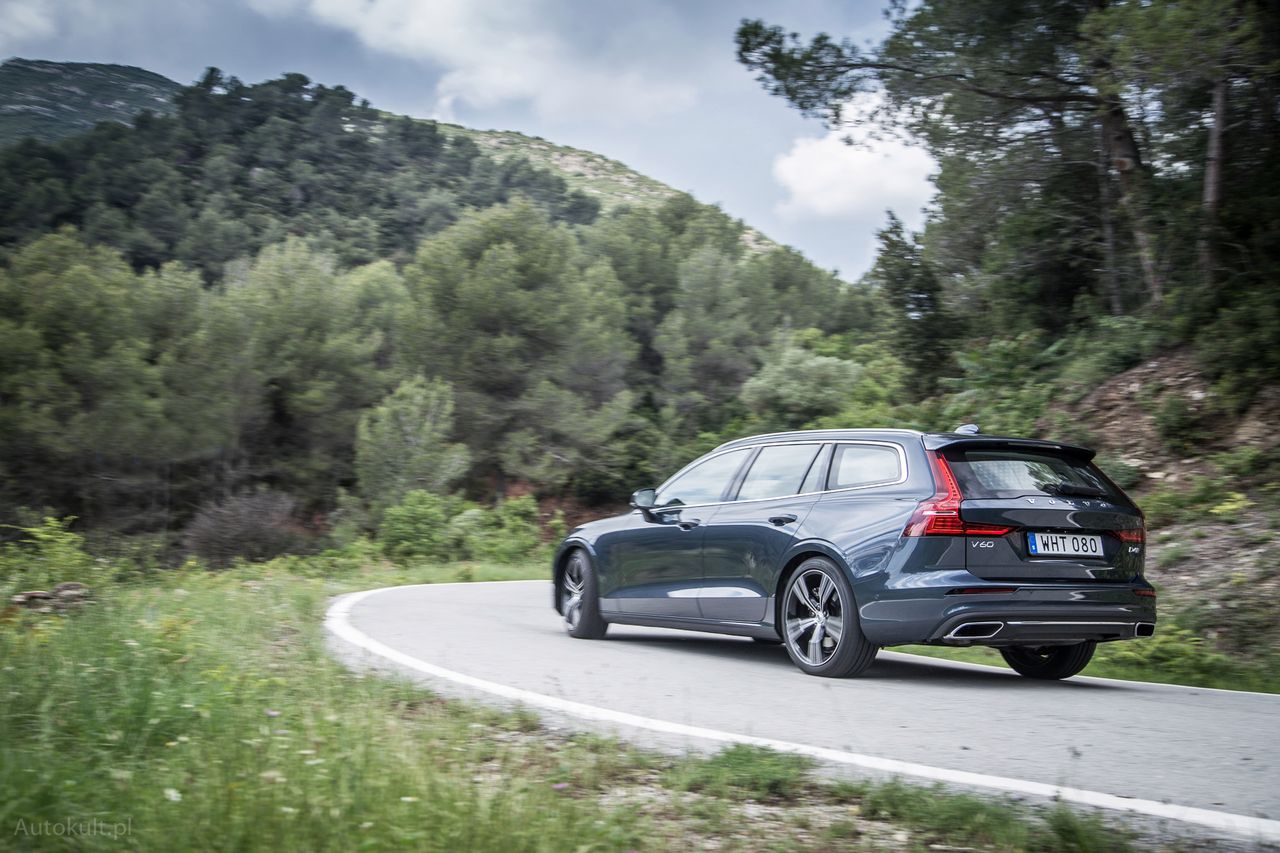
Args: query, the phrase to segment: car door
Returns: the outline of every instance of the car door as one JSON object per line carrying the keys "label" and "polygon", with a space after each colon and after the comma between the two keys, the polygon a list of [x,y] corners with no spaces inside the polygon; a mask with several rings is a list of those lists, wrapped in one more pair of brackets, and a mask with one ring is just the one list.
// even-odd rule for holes
{"label": "car door", "polygon": [[666,617],[698,617],[697,594],[702,582],[702,544],[707,529],[706,524],[714,515],[753,449],[743,448],[712,455],[698,460],[674,476],[658,490],[654,508],[634,513],[634,523],[596,543],[598,551],[603,549],[602,557],[614,569],[616,581],[602,600],[602,610],[639,615]]}
{"label": "car door", "polygon": [[822,469],[828,454],[820,442],[765,445],[752,459],[735,492],[735,500],[723,504],[707,522],[703,545],[703,579],[698,598],[700,613],[704,618],[735,622],[763,622],[784,555],[819,495]]}

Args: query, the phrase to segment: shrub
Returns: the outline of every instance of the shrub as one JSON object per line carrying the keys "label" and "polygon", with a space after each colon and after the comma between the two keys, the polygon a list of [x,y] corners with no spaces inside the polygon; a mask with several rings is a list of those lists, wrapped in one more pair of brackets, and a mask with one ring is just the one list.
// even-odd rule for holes
{"label": "shrub", "polygon": [[507,499],[492,509],[484,509],[457,498],[443,497],[419,489],[407,494],[403,503],[385,510],[379,536],[384,553],[393,559],[402,562],[418,558],[442,561],[461,560],[484,560],[498,562],[512,562],[533,556],[542,542],[536,501],[530,496]]}
{"label": "shrub", "polygon": [[1103,454],[1098,456],[1095,461],[1107,476],[1123,489],[1128,490],[1133,488],[1143,481],[1142,474],[1138,468],[1115,457]]}
{"label": "shrub", "polygon": [[511,561],[532,555],[542,543],[537,504],[532,495],[506,499],[494,509],[493,514],[496,523],[495,536],[488,537],[489,551],[488,558],[499,561]]}
{"label": "shrub", "polygon": [[402,503],[385,509],[378,535],[384,551],[392,559],[402,561],[416,557],[444,560],[449,558],[451,549],[450,519],[456,510],[457,501],[423,490],[412,490],[406,494]]}
{"label": "shrub", "polygon": [[1226,656],[1212,650],[1202,637],[1187,628],[1172,624],[1162,624],[1154,637],[1139,642],[1109,643],[1100,649],[1100,660],[1116,664],[1123,664],[1161,672],[1164,678],[1180,683],[1201,683],[1231,669],[1232,661]]}
{"label": "shrub", "polygon": [[295,503],[292,497],[279,492],[263,491],[257,493],[234,496],[218,503],[207,504],[200,509],[185,530],[183,543],[186,550],[216,568],[226,567],[238,559],[255,562],[268,560],[285,554],[307,551],[310,543],[294,518]]}
{"label": "shrub", "polygon": [[1199,417],[1183,395],[1172,392],[1162,400],[1154,416],[1155,425],[1158,433],[1172,451],[1178,453],[1187,453],[1200,438]]}
{"label": "shrub", "polygon": [[59,583],[71,581],[93,585],[100,580],[105,571],[102,565],[84,551],[82,537],[68,529],[74,519],[70,517],[63,519],[47,517],[38,525],[9,527],[23,534],[21,541],[0,546],[0,590],[14,591],[20,589],[48,589]]}
{"label": "shrub", "polygon": [[1139,502],[1146,515],[1147,526],[1152,529],[1183,521],[1194,520],[1203,516],[1211,507],[1220,506],[1231,498],[1221,481],[1210,477],[1194,477],[1184,489],[1167,486],[1144,497]]}
{"label": "shrub", "polygon": [[1115,375],[1136,365],[1157,350],[1160,336],[1158,329],[1139,318],[1126,316],[1104,316],[1098,318],[1092,328],[1074,337],[1069,341],[1062,365],[1060,376],[1067,384],[1089,389]]}
{"label": "shrub", "polygon": [[450,524],[450,533],[459,556],[465,559],[488,560],[498,562],[510,562],[529,557],[538,549],[541,540],[537,504],[531,496],[506,499],[492,510],[473,509],[461,514]]}
{"label": "shrub", "polygon": [[1215,454],[1211,457],[1211,461],[1223,472],[1234,477],[1244,479],[1264,472],[1274,460],[1271,454],[1261,448],[1247,445],[1243,445],[1230,450]]}

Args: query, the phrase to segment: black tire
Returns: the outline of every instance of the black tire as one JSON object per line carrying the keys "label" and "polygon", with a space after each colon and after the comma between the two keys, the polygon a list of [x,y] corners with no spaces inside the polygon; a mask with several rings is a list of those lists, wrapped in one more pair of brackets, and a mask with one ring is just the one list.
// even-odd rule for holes
{"label": "black tire", "polygon": [[1096,641],[1086,641],[1078,644],[1059,646],[1016,646],[998,649],[1009,666],[1024,677],[1043,680],[1056,680],[1071,677],[1082,671],[1090,661],[1096,649]]}
{"label": "black tire", "polygon": [[843,572],[829,560],[815,556],[801,564],[788,579],[782,598],[780,625],[784,648],[798,668],[811,675],[836,678],[852,677],[864,672],[875,659],[879,648],[868,641],[861,630],[851,585]]}
{"label": "black tire", "polygon": [[586,639],[599,639],[605,637],[607,626],[600,613],[597,581],[594,569],[586,555],[580,550],[574,550],[567,561],[558,590],[560,607],[566,630],[572,637]]}

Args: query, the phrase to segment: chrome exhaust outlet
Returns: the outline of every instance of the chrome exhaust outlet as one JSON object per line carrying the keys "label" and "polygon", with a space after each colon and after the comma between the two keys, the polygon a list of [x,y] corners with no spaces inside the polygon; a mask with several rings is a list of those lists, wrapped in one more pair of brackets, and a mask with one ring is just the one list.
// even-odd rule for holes
{"label": "chrome exhaust outlet", "polygon": [[943,640],[962,640],[985,639],[993,637],[1004,628],[1004,622],[968,622],[957,626],[944,636]]}
{"label": "chrome exhaust outlet", "polygon": [[1144,622],[1140,622],[1135,624],[1135,637],[1152,637],[1155,632],[1155,627],[1154,623]]}

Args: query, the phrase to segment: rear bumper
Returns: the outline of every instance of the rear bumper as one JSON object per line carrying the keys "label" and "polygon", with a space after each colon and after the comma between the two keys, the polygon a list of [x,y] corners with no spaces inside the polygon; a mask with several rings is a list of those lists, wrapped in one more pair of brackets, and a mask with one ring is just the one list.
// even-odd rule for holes
{"label": "rear bumper", "polygon": [[1089,640],[1100,642],[1153,636],[1155,629],[1155,615],[1136,614],[1127,609],[1114,609],[1089,615],[1075,610],[1028,613],[997,611],[991,613],[971,612],[948,618],[939,625],[928,639],[928,643],[960,646],[979,645],[994,646],[1067,644]]}
{"label": "rear bumper", "polygon": [[[1152,636],[1157,621],[1155,598],[1137,593],[1151,590],[1145,582],[1126,584],[1044,584],[1015,586],[1016,581],[1004,586],[1004,592],[980,593],[975,588],[989,584],[964,573],[949,574],[944,584],[880,590],[879,595],[859,608],[863,631],[877,645],[919,644],[1008,646],[1065,644],[1092,640],[1102,642]],[[965,589],[965,594],[956,594],[957,588]]]}

